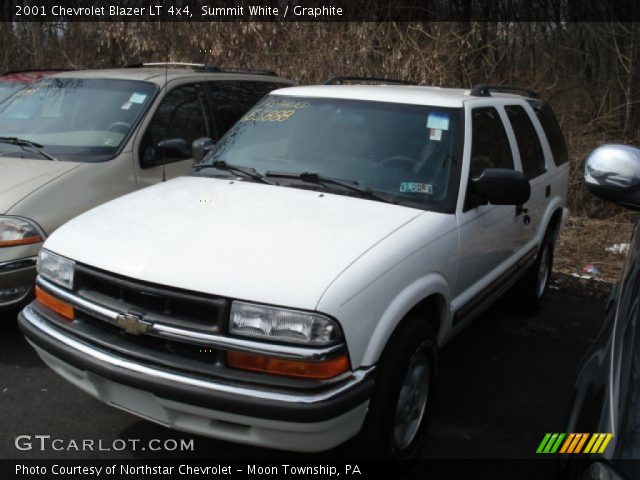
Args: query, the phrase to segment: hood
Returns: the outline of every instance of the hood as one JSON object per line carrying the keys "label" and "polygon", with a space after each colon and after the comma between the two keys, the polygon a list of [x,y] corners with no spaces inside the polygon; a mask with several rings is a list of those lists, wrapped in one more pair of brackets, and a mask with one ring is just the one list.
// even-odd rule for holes
{"label": "hood", "polygon": [[70,171],[80,167],[82,163],[56,161],[0,157],[0,213],[6,213],[11,207],[30,194],[56,178]]}
{"label": "hood", "polygon": [[365,199],[255,183],[198,177],[183,177],[124,196],[87,212],[58,229],[46,242],[44,247],[82,263],[139,280],[233,298],[312,310],[331,281],[373,245],[423,212],[419,210]]}

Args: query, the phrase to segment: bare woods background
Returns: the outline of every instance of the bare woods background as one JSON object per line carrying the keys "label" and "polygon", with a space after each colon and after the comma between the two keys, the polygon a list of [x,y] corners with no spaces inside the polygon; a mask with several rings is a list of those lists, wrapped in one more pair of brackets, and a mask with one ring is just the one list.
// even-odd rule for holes
{"label": "bare woods background", "polygon": [[0,24],[0,70],[52,67],[97,68],[120,66],[147,60],[193,61],[225,66],[275,69],[282,75],[303,84],[320,82],[338,74],[367,75],[409,79],[428,85],[468,87],[476,83],[504,83],[525,85],[535,89],[552,104],[563,126],[570,153],[572,170],[569,206],[573,213],[582,216],[626,220],[630,214],[594,199],[581,186],[581,169],[587,151],[603,142],[618,141],[640,145],[640,22],[564,23],[560,22],[432,23],[39,23],[5,23]]}

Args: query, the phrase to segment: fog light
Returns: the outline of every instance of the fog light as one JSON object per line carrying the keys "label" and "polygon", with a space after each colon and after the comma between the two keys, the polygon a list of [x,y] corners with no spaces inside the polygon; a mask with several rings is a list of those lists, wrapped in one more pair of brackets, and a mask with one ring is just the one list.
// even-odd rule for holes
{"label": "fog light", "polygon": [[276,375],[323,380],[335,377],[349,370],[350,364],[346,354],[326,360],[315,362],[283,359],[260,355],[229,351],[227,357],[227,362],[230,367],[239,369],[274,374]]}
{"label": "fog light", "polygon": [[23,297],[29,290],[30,286],[25,286],[15,287],[4,289],[0,289],[0,304],[17,300]]}

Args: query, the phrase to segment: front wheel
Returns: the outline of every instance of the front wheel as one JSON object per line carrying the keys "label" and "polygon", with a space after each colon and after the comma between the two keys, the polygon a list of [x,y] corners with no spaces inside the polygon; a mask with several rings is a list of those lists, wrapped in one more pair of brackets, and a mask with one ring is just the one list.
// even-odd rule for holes
{"label": "front wheel", "polygon": [[426,427],[435,382],[437,355],[435,336],[432,329],[424,320],[416,318],[408,318],[394,335],[382,355],[379,366],[375,390],[363,428],[357,439],[362,455],[371,458],[391,458],[403,460],[411,458],[416,452]]}

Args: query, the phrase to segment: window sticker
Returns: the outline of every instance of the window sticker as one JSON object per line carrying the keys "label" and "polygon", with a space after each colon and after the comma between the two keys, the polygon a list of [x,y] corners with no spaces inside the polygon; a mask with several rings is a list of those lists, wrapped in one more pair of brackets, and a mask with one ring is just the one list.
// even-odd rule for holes
{"label": "window sticker", "polygon": [[121,107],[122,110],[129,110],[132,105],[133,104],[129,101],[125,102],[124,102]]}
{"label": "window sticker", "polygon": [[431,195],[433,194],[433,187],[431,184],[414,182],[402,182],[400,186],[400,192],[405,193],[419,193]]}
{"label": "window sticker", "polygon": [[431,128],[429,130],[429,139],[432,141],[438,141],[438,142],[442,140],[442,134],[443,130],[439,129]]}
{"label": "window sticker", "polygon": [[138,104],[142,104],[148,96],[145,94],[137,93],[133,93],[130,98],[129,102]]}
{"label": "window sticker", "polygon": [[244,117],[240,120],[241,122],[248,121],[281,122],[286,120],[295,114],[296,110],[276,110],[259,108],[255,110],[251,113]]}
{"label": "window sticker", "polygon": [[449,124],[450,120],[448,114],[432,112],[428,114],[427,123],[427,128],[431,129],[444,130],[449,130]]}

